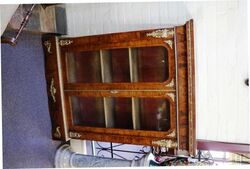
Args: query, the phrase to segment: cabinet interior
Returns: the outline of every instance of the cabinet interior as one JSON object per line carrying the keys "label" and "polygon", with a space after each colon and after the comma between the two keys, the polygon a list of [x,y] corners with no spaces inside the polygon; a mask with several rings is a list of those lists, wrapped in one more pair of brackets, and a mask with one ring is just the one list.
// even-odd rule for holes
{"label": "cabinet interior", "polygon": [[74,125],[93,127],[113,128],[124,129],[146,130],[161,131],[166,131],[170,129],[170,105],[169,101],[165,98],[136,98],[104,97],[81,97],[71,96],[70,99],[72,110],[73,117],[73,121]]}
{"label": "cabinet interior", "polygon": [[69,83],[113,83],[146,82],[162,82],[167,81],[169,75],[168,60],[168,56],[166,48],[162,46],[154,46],[150,47],[126,48],[94,51],[70,52],[66,52],[67,75]]}

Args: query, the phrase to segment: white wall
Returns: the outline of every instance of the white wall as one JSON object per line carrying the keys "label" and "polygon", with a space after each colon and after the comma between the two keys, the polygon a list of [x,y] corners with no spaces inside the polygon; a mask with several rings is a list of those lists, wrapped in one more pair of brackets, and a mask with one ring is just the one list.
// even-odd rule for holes
{"label": "white wall", "polygon": [[16,10],[18,8],[19,4],[14,4],[12,5],[0,5],[0,18],[1,18],[0,22],[1,28],[0,27],[1,31],[1,35],[2,35],[8,24],[12,16]]}
{"label": "white wall", "polygon": [[218,141],[245,143],[250,143],[249,108],[249,98],[248,87],[244,86],[244,81],[248,76],[247,22],[247,0],[235,0],[235,1],[201,2],[180,2],[120,3],[88,4],[66,4],[68,27],[68,36],[79,36],[145,29],[166,27],[170,25],[183,25],[188,19],[194,18],[195,34],[196,81],[196,99],[197,121],[197,139],[204,139]]}

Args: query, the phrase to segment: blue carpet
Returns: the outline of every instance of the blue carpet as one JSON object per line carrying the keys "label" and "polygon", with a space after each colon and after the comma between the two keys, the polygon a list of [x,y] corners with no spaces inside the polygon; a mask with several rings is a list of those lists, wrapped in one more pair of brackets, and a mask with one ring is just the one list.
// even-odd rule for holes
{"label": "blue carpet", "polygon": [[39,168],[43,167],[47,168],[54,167],[54,157],[56,149],[61,142],[51,140],[51,125],[48,108],[48,103],[46,90],[46,86],[44,64],[44,58],[41,41],[41,35],[33,35],[29,33],[22,33],[18,42],[18,44],[14,47],[7,44],[2,44],[1,50],[2,50],[1,58],[2,66],[2,102],[3,134],[3,162],[4,168]]}

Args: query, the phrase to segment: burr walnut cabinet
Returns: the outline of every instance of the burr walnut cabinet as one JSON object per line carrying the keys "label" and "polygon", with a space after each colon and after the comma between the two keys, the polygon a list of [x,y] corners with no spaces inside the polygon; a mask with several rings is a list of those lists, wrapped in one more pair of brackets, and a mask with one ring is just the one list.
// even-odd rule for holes
{"label": "burr walnut cabinet", "polygon": [[45,65],[48,95],[49,108],[52,124],[52,133],[53,139],[63,140],[76,139],[105,141],[122,143],[148,145],[166,147],[173,150],[185,150],[193,155],[196,147],[195,138],[195,108],[193,30],[193,21],[189,20],[185,25],[168,28],[98,35],[81,37],[71,37],[43,36],[43,43],[45,55]]}

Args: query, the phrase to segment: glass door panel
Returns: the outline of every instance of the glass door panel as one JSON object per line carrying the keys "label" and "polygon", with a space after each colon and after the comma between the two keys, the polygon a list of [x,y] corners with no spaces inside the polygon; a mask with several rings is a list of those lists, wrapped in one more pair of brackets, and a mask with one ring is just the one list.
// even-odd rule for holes
{"label": "glass door panel", "polygon": [[131,110],[131,98],[121,98],[105,97],[104,100],[105,117],[106,123],[106,127],[109,128],[132,129],[133,129],[132,117]]}
{"label": "glass door panel", "polygon": [[125,48],[123,49],[118,49],[106,50],[102,50],[100,51],[101,55],[101,61],[102,73],[102,77],[104,84],[105,82],[109,83],[112,82],[116,83],[123,82],[130,82],[129,60],[128,50],[129,49]]}
{"label": "glass door panel", "polygon": [[123,129],[133,129],[132,114],[131,98],[118,98],[104,97],[106,98],[98,97],[79,97],[71,96],[70,98],[72,115],[73,117],[73,124],[76,125],[86,126],[93,127],[118,128]]}
{"label": "glass door panel", "polygon": [[151,130],[162,131],[166,131],[170,129],[170,104],[168,100],[167,99],[149,98],[141,98],[139,99],[139,103],[140,111],[139,109],[140,119],[140,129],[143,130]]}
{"label": "glass door panel", "polygon": [[101,76],[101,75],[100,52],[98,51],[87,51],[83,52],[66,53],[66,62],[68,82],[71,83],[97,83],[102,81]]}
{"label": "glass door panel", "polygon": [[169,76],[169,72],[167,51],[165,47],[159,46],[152,47],[126,48],[105,50],[95,51],[89,51],[70,53],[66,53],[66,62],[68,82],[71,83],[117,83],[140,82],[163,82],[167,80]]}
{"label": "glass door panel", "polygon": [[74,125],[79,125],[83,126],[96,127],[110,128],[125,129],[148,130],[155,131],[166,131],[170,129],[170,104],[168,100],[164,98],[129,98],[121,97],[123,98],[115,97],[77,97],[73,96],[70,98]]}
{"label": "glass door panel", "polygon": [[78,97],[72,96],[71,99],[71,104],[73,119],[73,123],[74,125],[78,125],[94,127],[105,127],[105,120],[103,104],[103,100],[102,98],[94,97]]}
{"label": "glass door panel", "polygon": [[114,102],[114,128],[131,129],[133,129],[132,114],[132,107],[131,98],[113,98]]}
{"label": "glass door panel", "polygon": [[156,46],[154,47],[148,47],[132,48],[133,53],[132,51],[133,56],[131,57],[137,57],[136,63],[137,65],[137,69],[138,75],[135,75],[138,82],[163,82],[167,80],[169,76],[169,72],[167,51],[166,48],[160,46]]}

